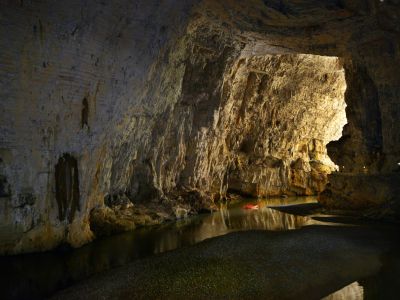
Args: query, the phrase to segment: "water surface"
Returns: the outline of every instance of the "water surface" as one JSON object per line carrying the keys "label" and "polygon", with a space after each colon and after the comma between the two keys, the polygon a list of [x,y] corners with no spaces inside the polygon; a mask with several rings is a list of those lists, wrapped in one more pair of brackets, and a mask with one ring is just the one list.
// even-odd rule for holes
{"label": "water surface", "polygon": [[[331,222],[324,222],[323,218],[313,218],[309,216],[301,216],[282,212],[269,207],[306,203],[313,203],[317,200],[313,197],[281,198],[254,201],[249,202],[260,205],[258,210],[251,210],[243,209],[244,201],[229,206],[223,205],[219,211],[209,214],[200,215],[158,226],[143,228],[130,232],[96,240],[92,243],[79,249],[24,255],[0,258],[0,266],[3,279],[0,284],[3,299],[40,299],[50,295],[57,291],[94,274],[124,265],[137,259],[194,244],[209,238],[226,234],[231,232],[257,229],[261,230],[284,231],[295,229],[310,225],[316,225],[325,226],[330,224],[339,225]],[[357,287],[362,287],[358,282],[350,283],[343,283],[343,288],[335,294],[331,295],[329,299],[338,299],[345,293],[358,294],[357,299],[363,299],[363,290]]]}

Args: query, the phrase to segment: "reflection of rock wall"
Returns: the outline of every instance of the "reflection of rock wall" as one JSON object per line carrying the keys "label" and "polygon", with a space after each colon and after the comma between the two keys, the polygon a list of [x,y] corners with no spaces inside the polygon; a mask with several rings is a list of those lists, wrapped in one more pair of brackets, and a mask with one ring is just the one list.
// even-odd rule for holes
{"label": "reflection of rock wall", "polygon": [[340,137],[343,126],[346,122],[343,96],[345,88],[344,73],[337,58],[311,55],[268,55],[258,57],[240,58],[225,76],[222,103],[215,115],[213,127],[203,131],[200,143],[201,150],[195,173],[199,182],[206,182],[211,185],[200,188],[204,190],[211,190],[216,192],[229,190],[256,196],[278,195],[283,193],[305,195],[322,191],[327,181],[326,175],[333,170],[333,164],[326,154],[325,144]]}

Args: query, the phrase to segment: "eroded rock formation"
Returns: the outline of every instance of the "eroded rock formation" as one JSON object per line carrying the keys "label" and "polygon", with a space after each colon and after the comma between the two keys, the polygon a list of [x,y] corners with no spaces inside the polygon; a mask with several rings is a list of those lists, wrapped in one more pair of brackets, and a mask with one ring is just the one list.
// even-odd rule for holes
{"label": "eroded rock formation", "polygon": [[287,55],[275,55],[240,57],[226,74],[220,107],[215,113],[213,125],[202,131],[199,142],[197,163],[194,173],[200,190],[223,194],[228,190],[248,195],[256,196],[280,195],[285,194],[312,195],[322,191],[327,181],[326,175],[336,168],[326,154],[325,144],[340,138],[343,126],[346,122],[343,96],[345,88],[344,72],[337,58],[311,55]]}
{"label": "eroded rock formation", "polygon": [[[137,224],[153,224],[172,217],[181,217],[210,206],[213,199],[230,188],[256,195],[272,193],[310,193],[321,189],[326,180],[315,178],[326,173],[325,143],[340,136],[340,126],[333,116],[310,116],[341,104],[335,101],[312,102],[313,98],[327,97],[337,100],[343,88],[342,65],[344,69],[347,88],[345,95],[347,120],[342,139],[328,145],[328,154],[341,170],[330,175],[329,186],[321,198],[322,203],[335,208],[363,208],[379,207],[392,214],[398,208],[400,137],[398,123],[400,115],[399,3],[395,1],[263,1],[259,0],[197,1],[131,1],[105,2],[72,0],[67,2],[45,2],[7,1],[0,3],[1,125],[0,169],[0,253],[13,253],[51,249],[61,243],[79,246],[91,240],[95,231],[107,233],[117,229],[131,229]],[[56,198],[56,167],[67,153],[77,161],[68,164],[69,171],[77,168],[78,179],[67,184],[79,182],[79,196],[65,196],[67,207]],[[298,76],[295,65],[306,66],[308,61],[317,69],[303,73],[314,78],[315,86],[306,86],[307,78]],[[293,87],[283,84],[276,94],[273,87],[279,80],[280,73],[294,76]],[[334,58],[317,58],[297,53],[340,57],[340,63]],[[320,126],[327,121],[338,125],[334,130]],[[297,110],[292,123],[287,117],[293,108]],[[293,62],[283,69],[273,62]],[[368,181],[368,202],[363,191]],[[262,105],[276,108],[262,110]],[[264,117],[265,123],[254,123]],[[283,175],[270,175],[279,170]]]}

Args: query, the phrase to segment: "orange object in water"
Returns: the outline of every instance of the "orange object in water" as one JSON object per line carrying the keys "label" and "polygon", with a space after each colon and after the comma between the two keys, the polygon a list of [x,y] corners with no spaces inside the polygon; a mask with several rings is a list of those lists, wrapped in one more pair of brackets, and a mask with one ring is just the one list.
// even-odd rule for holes
{"label": "orange object in water", "polygon": [[259,206],[254,204],[247,204],[242,207],[245,209],[259,209]]}

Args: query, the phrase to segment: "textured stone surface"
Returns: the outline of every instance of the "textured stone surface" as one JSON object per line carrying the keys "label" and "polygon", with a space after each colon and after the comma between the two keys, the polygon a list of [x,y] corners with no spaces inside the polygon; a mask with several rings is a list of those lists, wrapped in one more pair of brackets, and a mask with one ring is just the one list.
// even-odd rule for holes
{"label": "textured stone surface", "polygon": [[225,76],[221,105],[215,115],[212,127],[203,130],[199,143],[199,158],[194,172],[201,190],[224,194],[228,190],[255,196],[290,194],[309,195],[322,191],[327,181],[326,175],[335,169],[326,152],[325,144],[330,141],[339,139],[346,120],[344,109],[345,105],[343,97],[345,89],[344,72],[337,58],[311,55],[301,55],[287,54],[245,57],[239,58]]}
{"label": "textured stone surface", "polygon": [[[305,53],[340,57],[345,71],[347,89],[345,94],[347,123],[341,140],[328,145],[328,152],[341,171],[356,177],[370,174],[372,179],[381,175],[392,179],[382,181],[389,191],[395,190],[400,154],[400,107],[399,2],[395,0],[379,1],[263,1],[259,0],[195,1],[127,1],[110,2],[73,0],[68,2],[4,1],[0,2],[0,112],[0,253],[12,253],[50,249],[63,242],[79,246],[91,240],[90,213],[94,208],[102,210],[107,197],[128,197],[135,207],[165,207],[166,215],[182,215],[182,209],[192,212],[210,206],[215,186],[226,187],[227,178],[209,176],[205,181],[200,167],[210,163],[201,156],[206,152],[204,139],[214,128],[216,114],[224,112],[224,101],[231,101],[225,95],[225,82],[236,79],[228,76],[240,57],[263,56],[272,54]],[[56,199],[56,165],[66,153],[77,160],[79,187],[79,204],[71,217],[60,220],[58,203]],[[324,203],[364,201],[347,195],[363,190],[359,180],[348,181],[345,190],[334,186],[349,175],[336,173],[327,192],[329,200]],[[294,174],[289,190],[300,183],[300,191],[305,192],[310,185],[303,182],[305,176],[297,171],[309,170],[306,158],[289,163]],[[330,139],[312,137],[318,148]],[[248,180],[245,169],[236,180]],[[398,194],[392,192],[391,202],[399,201]],[[324,169],[323,165],[310,165],[316,170]],[[212,165],[224,167],[223,159]],[[274,147],[278,152],[286,148]],[[258,171],[265,174],[269,168]]]}
{"label": "textured stone surface", "polygon": [[[180,94],[179,90],[185,68],[184,53],[186,47],[174,51],[174,56],[170,55],[171,40],[185,31],[188,15],[191,5],[190,1],[166,1],[161,4],[157,1],[122,1],[114,4],[96,1],[49,2],[1,1],[1,14],[0,43],[1,85],[0,98],[1,120],[0,170],[2,186],[0,205],[0,252],[6,253],[49,249],[64,241],[76,247],[91,240],[93,236],[89,226],[89,213],[94,207],[103,205],[104,198],[109,194],[118,194],[130,184],[133,168],[140,169],[134,176],[145,182],[150,179],[149,192],[156,190],[152,183],[152,167],[147,155],[151,150],[159,134],[155,133],[165,121]],[[80,211],[75,212],[73,219],[59,220],[59,210],[55,195],[55,167],[58,161],[66,152],[78,160]],[[148,198],[143,184],[140,191],[144,200]],[[183,39],[176,44],[186,44]]]}

